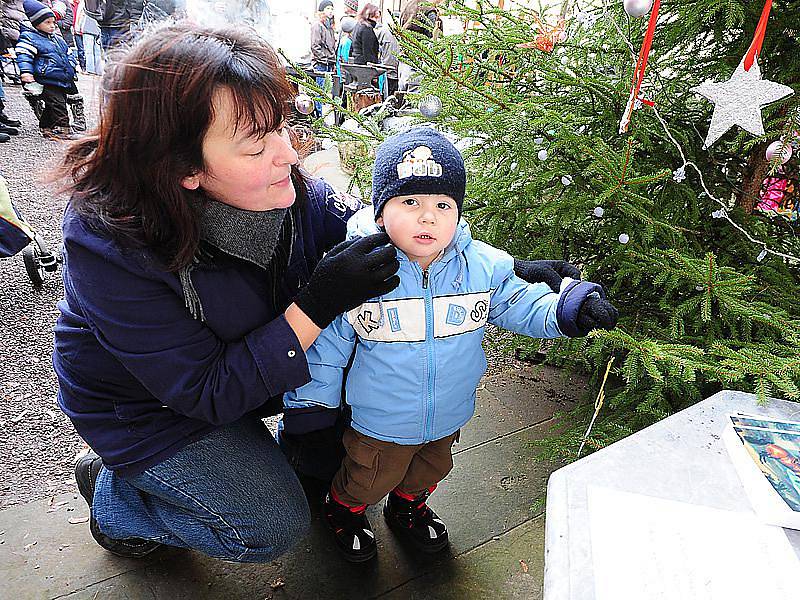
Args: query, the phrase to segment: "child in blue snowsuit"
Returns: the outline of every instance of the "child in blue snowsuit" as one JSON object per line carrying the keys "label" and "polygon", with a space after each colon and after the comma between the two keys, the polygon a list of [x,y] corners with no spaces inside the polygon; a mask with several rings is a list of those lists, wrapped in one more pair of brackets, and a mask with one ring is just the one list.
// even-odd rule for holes
{"label": "child in blue snowsuit", "polygon": [[37,0],[24,0],[23,7],[33,28],[23,25],[15,48],[22,81],[27,84],[35,81],[43,86],[42,99],[45,105],[39,120],[39,127],[45,137],[64,138],[71,138],[69,115],[67,107],[67,96],[79,93],[75,84],[75,78],[77,61],[62,37],[55,34],[56,26],[55,16],[52,10]]}
{"label": "child in blue snowsuit", "polygon": [[[373,175],[373,206],[361,209],[347,224],[350,234],[366,235],[384,227],[398,251],[400,286],[336,318],[306,353],[312,381],[284,397],[287,413],[338,408],[343,384],[347,403],[352,407],[352,423],[342,438],[347,453],[325,501],[326,518],[346,559],[356,562],[368,560],[377,554],[374,535],[364,512],[367,507],[389,494],[383,512],[390,527],[424,552],[437,552],[448,543],[447,527],[427,505],[425,500],[452,468],[451,448],[474,411],[477,385],[487,366],[481,343],[487,322],[531,337],[548,338],[585,335],[594,327],[613,328],[618,315],[599,285],[565,278],[558,294],[545,283],[530,284],[515,276],[512,256],[472,238],[468,225],[460,219],[466,181],[465,167],[457,148],[431,128],[418,127],[385,140],[378,148]],[[345,382],[343,372],[353,357]]]}

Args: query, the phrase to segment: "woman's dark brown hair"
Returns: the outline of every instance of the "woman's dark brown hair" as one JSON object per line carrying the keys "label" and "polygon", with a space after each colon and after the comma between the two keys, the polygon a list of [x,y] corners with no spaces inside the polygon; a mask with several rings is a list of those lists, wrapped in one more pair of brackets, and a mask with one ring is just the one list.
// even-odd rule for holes
{"label": "woman's dark brown hair", "polygon": [[[169,271],[177,270],[190,263],[199,243],[199,222],[195,206],[204,193],[183,188],[181,180],[203,170],[202,142],[213,118],[213,93],[225,87],[235,101],[237,129],[245,128],[251,135],[262,136],[279,128],[290,111],[288,100],[295,94],[274,51],[251,30],[233,28],[211,29],[178,23],[149,33],[108,67],[104,80],[99,125],[90,135],[69,147],[61,167],[61,175],[67,179],[75,209],[107,228],[121,244],[151,249]],[[299,201],[305,196],[305,182],[296,165],[291,171]]]}
{"label": "woman's dark brown hair", "polygon": [[357,16],[357,20],[362,23],[366,22],[368,20],[375,21],[381,16],[381,12],[379,7],[374,4],[370,3],[366,3],[359,11]]}

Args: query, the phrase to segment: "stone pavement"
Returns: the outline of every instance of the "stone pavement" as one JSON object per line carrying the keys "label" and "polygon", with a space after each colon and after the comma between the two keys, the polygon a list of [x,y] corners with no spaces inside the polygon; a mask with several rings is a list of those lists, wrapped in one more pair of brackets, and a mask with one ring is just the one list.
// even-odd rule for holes
{"label": "stone pavement", "polygon": [[0,511],[0,597],[18,600],[66,598],[80,600],[163,598],[171,600],[231,599],[384,598],[388,599],[477,598],[541,598],[544,548],[543,500],[548,476],[558,466],[534,462],[530,442],[544,435],[554,413],[569,409],[587,388],[583,379],[552,367],[527,367],[486,378],[479,389],[476,415],[464,429],[454,455],[455,468],[429,502],[449,526],[451,549],[435,559],[420,558],[398,543],[384,524],[379,505],[368,510],[379,544],[379,558],[366,565],[349,565],[337,553],[318,510],[314,510],[311,532],[290,553],[267,565],[241,565],[210,559],[192,551],[166,549],[138,562],[111,556],[92,541],[87,527],[88,509],[78,494],[68,494]]}

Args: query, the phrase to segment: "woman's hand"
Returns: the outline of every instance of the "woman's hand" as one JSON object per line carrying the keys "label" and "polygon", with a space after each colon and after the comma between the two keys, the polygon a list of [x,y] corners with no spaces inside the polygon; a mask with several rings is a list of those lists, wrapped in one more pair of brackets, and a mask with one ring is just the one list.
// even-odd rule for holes
{"label": "woman's hand", "polygon": [[514,259],[514,270],[516,275],[529,283],[535,283],[544,282],[556,293],[560,291],[561,280],[565,277],[580,280],[581,276],[580,272],[574,265],[562,260],[543,260],[527,261]]}
{"label": "woman's hand", "polygon": [[324,329],[340,314],[358,306],[371,298],[385,294],[399,286],[400,279],[396,274],[399,267],[395,248],[389,244],[389,236],[385,233],[378,233],[360,239],[342,242],[325,255],[317,265],[308,284],[302,288],[294,302],[317,327]]}
{"label": "woman's hand", "polygon": [[21,81],[24,83],[31,83],[35,81],[34,77],[32,74],[28,73],[22,73],[20,76]]}

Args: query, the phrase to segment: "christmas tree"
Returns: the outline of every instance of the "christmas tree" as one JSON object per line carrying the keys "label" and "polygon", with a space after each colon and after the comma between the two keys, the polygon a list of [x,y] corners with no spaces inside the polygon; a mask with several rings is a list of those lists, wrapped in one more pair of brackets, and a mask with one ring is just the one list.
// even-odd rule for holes
{"label": "christmas tree", "polygon": [[[404,59],[424,75],[419,95],[441,99],[442,109],[432,121],[461,139],[469,169],[467,216],[475,236],[523,258],[563,258],[581,267],[584,278],[602,283],[622,315],[618,329],[581,339],[561,341],[548,351],[548,358],[595,373],[598,388],[612,356],[615,360],[605,390],[607,399],[587,442],[598,448],[724,388],[755,391],[762,400],[769,395],[800,400],[800,227],[796,218],[798,152],[782,164],[800,137],[800,93],[774,98],[763,108],[748,96],[755,83],[739,87],[730,112],[746,108],[763,119],[764,133],[756,136],[735,125],[722,132],[719,140],[704,149],[711,121],[725,117],[723,98],[711,103],[705,82],[727,82],[763,32],[763,46],[755,53],[762,80],[800,90],[800,53],[797,48],[800,25],[800,2],[775,2],[763,28],[764,3],[734,0],[659,1],[652,1],[565,2],[560,13],[548,14],[524,8],[504,10],[486,1],[440,3],[440,15],[465,22],[464,33],[424,37],[398,29]],[[571,415],[551,451],[574,455],[589,420]],[[651,36],[651,52],[640,52]],[[639,55],[649,56],[645,70]],[[581,408],[591,418],[592,405]]]}

